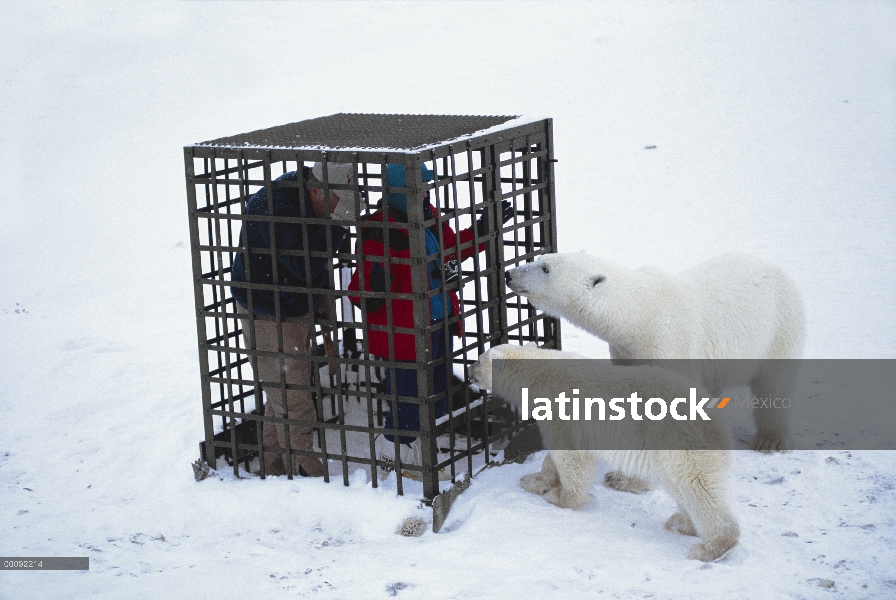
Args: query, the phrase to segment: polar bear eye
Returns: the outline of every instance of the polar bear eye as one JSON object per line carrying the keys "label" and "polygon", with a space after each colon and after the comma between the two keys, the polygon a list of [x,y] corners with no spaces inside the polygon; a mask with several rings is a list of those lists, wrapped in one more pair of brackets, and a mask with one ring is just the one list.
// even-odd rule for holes
{"label": "polar bear eye", "polygon": [[544,265],[542,267],[542,271],[547,274],[548,272],[549,274],[550,270],[548,266]]}
{"label": "polar bear eye", "polygon": [[592,283],[593,287],[596,286],[601,283],[605,280],[605,276],[598,276],[593,279]]}

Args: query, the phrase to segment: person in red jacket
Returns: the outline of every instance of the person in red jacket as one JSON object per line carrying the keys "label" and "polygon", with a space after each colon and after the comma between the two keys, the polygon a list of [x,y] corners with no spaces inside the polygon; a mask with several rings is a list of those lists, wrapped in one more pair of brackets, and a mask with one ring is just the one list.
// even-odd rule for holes
{"label": "person in red jacket", "polygon": [[[428,265],[429,290],[439,289],[444,283],[453,283],[459,276],[459,262],[485,248],[484,242],[475,248],[473,228],[467,228],[456,234],[446,221],[441,226],[441,240],[447,250],[465,245],[459,258],[453,253],[446,256],[442,264],[439,259],[440,245],[437,224],[424,229],[427,255],[436,255]],[[443,324],[432,333],[432,361],[449,355],[449,360],[433,369],[433,393],[444,395],[435,404],[435,419],[447,413],[448,397],[446,393],[450,370],[450,354],[453,349],[453,339],[444,326],[444,317],[460,314],[460,304],[454,291],[437,295],[430,298],[430,317],[432,325]],[[360,270],[363,269],[364,291],[385,292],[388,280],[391,293],[412,293],[411,268],[408,264],[389,264],[388,279],[385,262],[367,259],[354,271],[348,290],[361,290]],[[359,251],[366,257],[385,257],[387,231],[390,258],[410,258],[409,232],[405,229],[361,226]],[[398,299],[366,298],[367,322],[372,325],[411,328],[415,327],[412,300]],[[416,358],[415,335],[395,333],[370,328],[368,332],[368,347],[371,354],[389,360],[414,362]],[[385,428],[409,431],[420,431],[418,404],[398,402],[385,418]],[[407,198],[406,194],[389,193],[385,208],[368,217],[367,221],[407,222]],[[417,397],[417,372],[412,369],[395,369],[395,393],[399,396]],[[419,437],[399,436],[400,454],[403,464],[421,465]],[[388,465],[394,462],[394,436],[387,435],[376,438],[377,457]],[[387,164],[386,185],[392,187],[405,187],[405,166],[398,164]],[[509,201],[503,201],[502,216],[504,223],[513,216],[513,208]],[[437,213],[425,196],[424,218],[431,221]],[[475,224],[479,236],[487,235],[487,221],[481,216]],[[391,394],[393,390],[391,369],[386,369],[385,392]],[[431,181],[434,173],[425,165],[421,165],[422,181]],[[355,304],[360,305],[361,297],[349,297]]]}

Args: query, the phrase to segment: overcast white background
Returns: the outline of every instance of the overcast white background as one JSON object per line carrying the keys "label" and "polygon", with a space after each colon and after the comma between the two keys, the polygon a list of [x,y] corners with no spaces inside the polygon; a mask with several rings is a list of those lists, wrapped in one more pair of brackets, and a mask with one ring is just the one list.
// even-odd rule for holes
{"label": "overcast white background", "polygon": [[[312,481],[214,479],[196,484],[189,469],[202,429],[182,147],[195,142],[338,112],[543,115],[554,118],[559,249],[604,255],[630,265],[654,264],[675,271],[729,250],[749,251],[783,265],[805,294],[809,328],[807,358],[895,358],[896,348],[896,5],[885,2],[1,2],[0,11],[0,464],[0,555],[91,556],[90,572],[0,573],[0,598],[292,596],[319,593],[334,597],[632,597],[895,597],[896,461],[890,453],[756,455],[738,452],[732,486],[743,541],[726,559],[706,569],[684,558],[691,541],[661,529],[673,506],[663,491],[633,497],[595,486],[595,500],[580,511],[562,511],[522,491],[515,482],[539,463],[493,469],[478,478],[452,511],[453,531],[408,540],[393,533],[405,516],[427,516],[412,493],[398,499],[392,486],[373,491],[360,474],[351,487]],[[605,357],[606,345],[566,325],[564,348]]]}

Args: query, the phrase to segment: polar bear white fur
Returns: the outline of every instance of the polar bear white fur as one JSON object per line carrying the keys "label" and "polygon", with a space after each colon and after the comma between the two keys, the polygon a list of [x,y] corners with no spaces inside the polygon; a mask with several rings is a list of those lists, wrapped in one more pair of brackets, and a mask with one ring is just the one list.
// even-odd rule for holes
{"label": "polar bear white fur", "polygon": [[[583,252],[568,254],[549,254],[505,273],[508,286],[514,291],[527,297],[531,304],[550,315],[563,318],[609,343],[611,357],[618,359],[801,359],[805,336],[805,320],[801,295],[793,282],[780,268],[746,254],[726,254],[674,275],[652,267],[630,269]],[[703,382],[713,397],[719,397],[727,386],[750,385],[755,397],[784,396],[792,391],[796,376],[795,361],[762,361],[730,363],[724,368],[710,360],[679,363],[681,367],[699,370],[687,373]],[[753,410],[757,428],[751,447],[761,451],[785,450],[787,446],[788,428],[787,411],[765,408]]]}
{"label": "polar bear white fur", "polygon": [[[699,535],[703,541],[692,547],[688,557],[706,562],[718,559],[738,542],[739,527],[731,512],[727,495],[727,474],[731,460],[727,430],[716,421],[636,420],[627,418],[620,421],[579,421],[555,419],[538,421],[538,426],[548,448],[621,448],[612,450],[550,450],[540,472],[524,476],[519,483],[528,491],[542,495],[548,502],[564,508],[577,508],[586,502],[595,479],[597,461],[604,461],[627,476],[645,479],[668,490],[680,509],[666,521],[665,528],[689,535]],[[597,366],[585,370],[569,363],[535,362],[526,359],[579,359],[585,357],[572,353],[541,349],[534,345],[520,346],[507,344],[490,348],[470,369],[472,383],[519,407],[521,387],[529,388],[531,397],[553,397],[559,392],[573,389],[598,390],[610,397],[626,397],[634,389],[646,397],[673,398],[686,396],[695,385],[682,375],[653,366]],[[716,448],[712,450],[641,450],[636,448],[673,446],[692,448]],[[492,359],[505,359],[500,378],[492,379]]]}

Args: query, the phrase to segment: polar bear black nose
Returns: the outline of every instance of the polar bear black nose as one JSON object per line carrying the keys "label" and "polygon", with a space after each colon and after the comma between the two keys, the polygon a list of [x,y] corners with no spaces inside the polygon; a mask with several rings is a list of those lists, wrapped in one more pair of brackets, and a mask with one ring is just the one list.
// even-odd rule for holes
{"label": "polar bear black nose", "polygon": [[506,284],[510,284],[512,277],[510,272],[505,272],[505,278]]}

